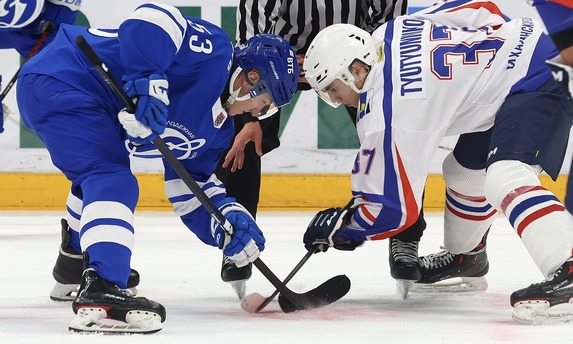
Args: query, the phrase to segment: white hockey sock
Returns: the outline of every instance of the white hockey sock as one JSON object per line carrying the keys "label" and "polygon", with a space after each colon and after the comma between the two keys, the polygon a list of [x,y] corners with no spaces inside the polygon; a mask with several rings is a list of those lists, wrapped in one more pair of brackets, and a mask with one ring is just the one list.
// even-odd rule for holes
{"label": "white hockey sock", "polygon": [[572,255],[573,241],[573,221],[562,204],[553,193],[544,188],[537,177],[541,168],[537,166],[530,166],[515,160],[495,162],[488,168],[486,182],[486,195],[491,204],[503,212],[523,242],[528,251],[540,270],[546,277],[552,273],[566,261]]}
{"label": "white hockey sock", "polygon": [[444,217],[444,246],[448,251],[456,254],[468,252],[475,248],[480,242],[483,236],[494,220],[497,210],[487,202],[484,191],[484,186],[486,174],[485,170],[473,170],[465,168],[457,162],[451,152],[443,161],[443,171],[446,184],[446,207]]}

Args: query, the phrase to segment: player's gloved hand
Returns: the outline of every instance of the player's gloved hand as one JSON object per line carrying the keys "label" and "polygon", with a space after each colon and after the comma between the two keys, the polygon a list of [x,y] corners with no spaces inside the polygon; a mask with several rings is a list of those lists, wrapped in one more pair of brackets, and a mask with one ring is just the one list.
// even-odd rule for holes
{"label": "player's gloved hand", "polygon": [[335,233],[353,213],[354,209],[347,207],[343,208],[329,208],[317,213],[308,226],[303,238],[303,242],[307,250],[315,250],[316,245],[319,248],[314,252],[326,252],[329,247],[333,247],[340,250],[353,250],[357,247],[363,244],[363,241],[358,241],[342,237]]}
{"label": "player's gloved hand", "polygon": [[[233,233],[230,237],[222,227],[212,219],[211,224],[213,237],[225,255],[235,262],[237,267],[242,267],[257,259],[260,254],[264,249],[265,239],[262,232],[248,211],[241,205],[233,201],[224,205],[219,208],[233,228]],[[227,201],[232,200],[227,197]]]}
{"label": "player's gloved hand", "polygon": [[167,106],[169,105],[168,90],[169,85],[165,75],[157,74],[152,74],[148,78],[144,78],[133,81],[128,81],[123,88],[127,95],[136,102],[136,110],[134,116],[129,116],[130,114],[123,109],[118,115],[120,122],[126,131],[131,141],[137,144],[143,144],[151,142],[155,137],[162,134],[166,127],[168,112]]}
{"label": "player's gloved hand", "polygon": [[573,67],[566,65],[560,55],[556,55],[558,56],[545,62],[551,70],[553,75],[554,79],[565,86],[573,98]]}

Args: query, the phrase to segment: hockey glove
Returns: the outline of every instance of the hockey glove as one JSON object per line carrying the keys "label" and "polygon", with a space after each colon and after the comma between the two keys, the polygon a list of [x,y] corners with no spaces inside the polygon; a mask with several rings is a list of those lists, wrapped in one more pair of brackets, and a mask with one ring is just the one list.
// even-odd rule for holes
{"label": "hockey glove", "polygon": [[222,213],[233,228],[233,233],[230,238],[224,229],[213,220],[211,225],[213,237],[225,255],[235,262],[237,267],[242,267],[257,259],[260,254],[264,249],[265,239],[262,232],[248,211],[241,205],[235,202],[227,203],[220,207]]}
{"label": "hockey glove", "polygon": [[156,136],[160,135],[164,132],[167,121],[169,100],[168,95],[168,82],[165,75],[153,74],[149,77],[127,82],[124,87],[126,94],[136,102],[136,109],[135,114],[130,114],[124,109],[118,115],[120,122],[128,134],[130,141],[138,145],[151,142]]}
{"label": "hockey glove", "polygon": [[354,212],[355,208],[346,207],[344,208],[330,208],[317,213],[308,226],[303,238],[304,245],[307,250],[314,250],[317,244],[319,249],[314,253],[321,252],[326,252],[329,247],[333,247],[336,249],[350,251],[361,245],[364,241],[357,241],[336,236],[336,232]]}
{"label": "hockey glove", "polygon": [[546,63],[551,70],[554,79],[558,82],[562,84],[569,92],[572,98],[573,96],[573,67],[564,64],[562,59],[559,54],[558,56],[550,60],[547,60]]}

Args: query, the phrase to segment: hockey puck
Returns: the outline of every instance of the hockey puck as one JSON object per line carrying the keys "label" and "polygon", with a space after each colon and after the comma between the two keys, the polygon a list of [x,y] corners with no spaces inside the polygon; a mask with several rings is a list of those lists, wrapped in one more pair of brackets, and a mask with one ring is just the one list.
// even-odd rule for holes
{"label": "hockey puck", "polygon": [[251,293],[244,298],[241,303],[241,308],[245,311],[249,313],[256,313],[256,312],[260,305],[262,305],[265,301],[267,299],[260,294],[258,293]]}

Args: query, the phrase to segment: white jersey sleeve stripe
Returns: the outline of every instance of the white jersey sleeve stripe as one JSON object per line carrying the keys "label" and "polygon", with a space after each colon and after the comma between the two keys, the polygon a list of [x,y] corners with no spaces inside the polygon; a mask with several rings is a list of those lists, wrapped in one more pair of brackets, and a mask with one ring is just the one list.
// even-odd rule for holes
{"label": "white jersey sleeve stripe", "polygon": [[183,43],[183,38],[186,32],[187,24],[186,20],[177,9],[171,6],[162,5],[157,3],[151,3],[140,6],[127,20],[141,20],[156,25],[166,32],[171,39],[175,46],[178,52]]}

